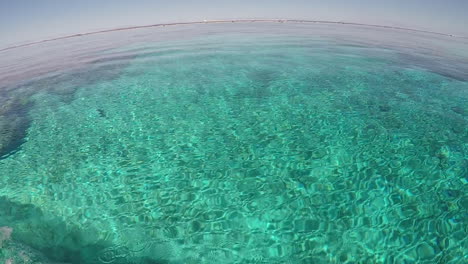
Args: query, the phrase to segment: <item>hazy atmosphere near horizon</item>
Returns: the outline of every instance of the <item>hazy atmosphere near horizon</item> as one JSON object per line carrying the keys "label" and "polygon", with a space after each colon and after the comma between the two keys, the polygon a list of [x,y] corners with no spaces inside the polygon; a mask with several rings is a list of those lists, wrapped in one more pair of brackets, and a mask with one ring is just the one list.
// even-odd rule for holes
{"label": "hazy atmosphere near horizon", "polygon": [[44,0],[40,1],[24,0],[1,0],[0,5],[0,31],[2,35],[0,42],[0,48],[12,45],[66,35],[119,27],[141,25],[156,23],[164,23],[222,19],[266,18],[307,19],[364,23],[404,27],[464,36],[468,36],[468,1],[462,0],[328,0],[292,0],[288,1],[274,0],[258,0],[254,1],[244,0],[235,1],[219,0],[200,0],[196,1],[178,0],[165,1],[157,0],[104,0],[96,1],[92,0],[74,1]]}

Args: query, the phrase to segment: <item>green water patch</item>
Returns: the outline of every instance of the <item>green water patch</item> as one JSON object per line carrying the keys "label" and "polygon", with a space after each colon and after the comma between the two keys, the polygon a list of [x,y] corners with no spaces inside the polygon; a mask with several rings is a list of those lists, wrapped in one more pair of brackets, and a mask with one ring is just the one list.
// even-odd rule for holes
{"label": "green water patch", "polygon": [[[73,246],[83,256],[87,245],[110,251],[97,263],[117,263],[124,260],[122,250],[139,260],[172,263],[389,263],[393,262],[456,263],[463,259],[466,246],[467,122],[466,117],[467,83],[421,69],[403,68],[384,59],[352,52],[352,46],[326,53],[328,43],[318,47],[244,42],[237,45],[219,45],[213,51],[174,53],[158,56],[157,52],[136,57],[117,78],[80,85],[66,101],[61,94],[40,92],[33,95],[34,107],[29,113],[31,123],[21,150],[0,161],[0,192],[12,203],[38,208],[64,226],[73,226],[73,231],[63,228],[63,236],[77,234]],[[39,226],[37,239],[44,239],[47,227]],[[77,262],[59,257],[54,259],[76,263],[95,260],[94,256]],[[36,248],[46,251],[45,242],[34,242]],[[23,241],[35,233],[25,231]],[[61,246],[68,243],[64,240],[56,243]]]}
{"label": "green water patch", "polygon": [[64,221],[60,218],[30,204],[21,204],[13,202],[4,197],[0,197],[0,226],[10,229],[8,236],[4,238],[0,235],[1,244],[0,251],[0,259],[5,260],[9,259],[14,263],[26,263],[30,264],[39,263],[118,263],[127,263],[158,264],[167,263],[167,261],[151,259],[150,257],[134,257],[135,253],[125,247],[114,245],[109,241],[104,238],[97,238],[98,230],[94,230],[92,226],[78,228],[72,223]]}
{"label": "green water patch", "polygon": [[68,102],[73,99],[73,95],[78,88],[99,82],[112,80],[120,76],[120,71],[128,65],[128,60],[135,57],[135,55],[128,55],[124,56],[116,56],[106,59],[106,58],[94,60],[88,64],[86,68],[77,69],[67,72],[52,74],[52,76],[41,76],[34,80],[26,81],[22,83],[4,87],[0,87],[0,159],[4,158],[20,150],[21,146],[25,141],[30,124],[29,112],[32,108],[34,102],[31,100],[31,96],[39,92],[45,92],[58,95],[64,102]]}

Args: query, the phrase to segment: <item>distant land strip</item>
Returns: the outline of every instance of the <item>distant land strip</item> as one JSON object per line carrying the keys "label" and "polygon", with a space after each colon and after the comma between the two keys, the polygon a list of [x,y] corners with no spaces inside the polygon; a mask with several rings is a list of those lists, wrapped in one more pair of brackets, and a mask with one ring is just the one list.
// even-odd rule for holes
{"label": "distant land strip", "polygon": [[464,38],[468,38],[468,37],[459,36],[451,34],[422,30],[401,27],[370,24],[350,22],[331,21],[321,20],[313,20],[291,19],[232,19],[230,20],[208,20],[188,22],[161,23],[148,25],[124,27],[76,34],[43,40],[16,45],[0,49],[0,52],[12,49],[29,46],[42,43],[58,40],[91,35],[109,32],[122,31],[127,30],[147,28],[156,27],[173,26],[180,25],[203,24],[225,23],[254,22],[272,22],[283,23],[287,22],[298,23],[307,23],[330,24],[336,24],[351,25],[372,27],[381,28],[401,30],[424,33],[435,34],[450,37]]}

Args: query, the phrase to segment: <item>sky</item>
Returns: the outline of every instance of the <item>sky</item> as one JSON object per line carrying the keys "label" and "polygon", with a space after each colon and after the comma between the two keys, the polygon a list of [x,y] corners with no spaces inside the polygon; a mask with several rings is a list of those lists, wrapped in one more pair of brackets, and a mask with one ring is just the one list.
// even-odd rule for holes
{"label": "sky", "polygon": [[364,23],[403,27],[464,36],[468,36],[468,0],[233,0],[229,1],[223,0],[164,0],[6,0],[0,0],[0,48],[51,38],[74,34],[121,27],[161,23],[196,21],[220,19],[273,18],[323,20]]}

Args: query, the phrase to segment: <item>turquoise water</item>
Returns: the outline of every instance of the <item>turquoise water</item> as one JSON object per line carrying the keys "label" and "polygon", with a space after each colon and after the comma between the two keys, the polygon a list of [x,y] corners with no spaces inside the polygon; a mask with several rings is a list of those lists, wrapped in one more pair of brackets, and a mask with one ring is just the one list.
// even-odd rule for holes
{"label": "turquoise water", "polygon": [[[44,50],[33,58],[50,55],[47,63],[30,63],[29,71],[11,72],[12,68],[25,69],[28,61],[22,60],[0,68],[4,74],[0,128],[0,226],[13,228],[8,240],[4,231],[0,259],[17,263],[370,263],[463,263],[467,259],[468,109],[468,45],[455,39],[396,31],[375,32],[370,28],[344,26],[247,24],[243,25],[210,25],[125,32],[69,40],[30,49]],[[59,55],[47,53],[47,49],[58,50]],[[12,49],[5,57],[14,57]]]}

